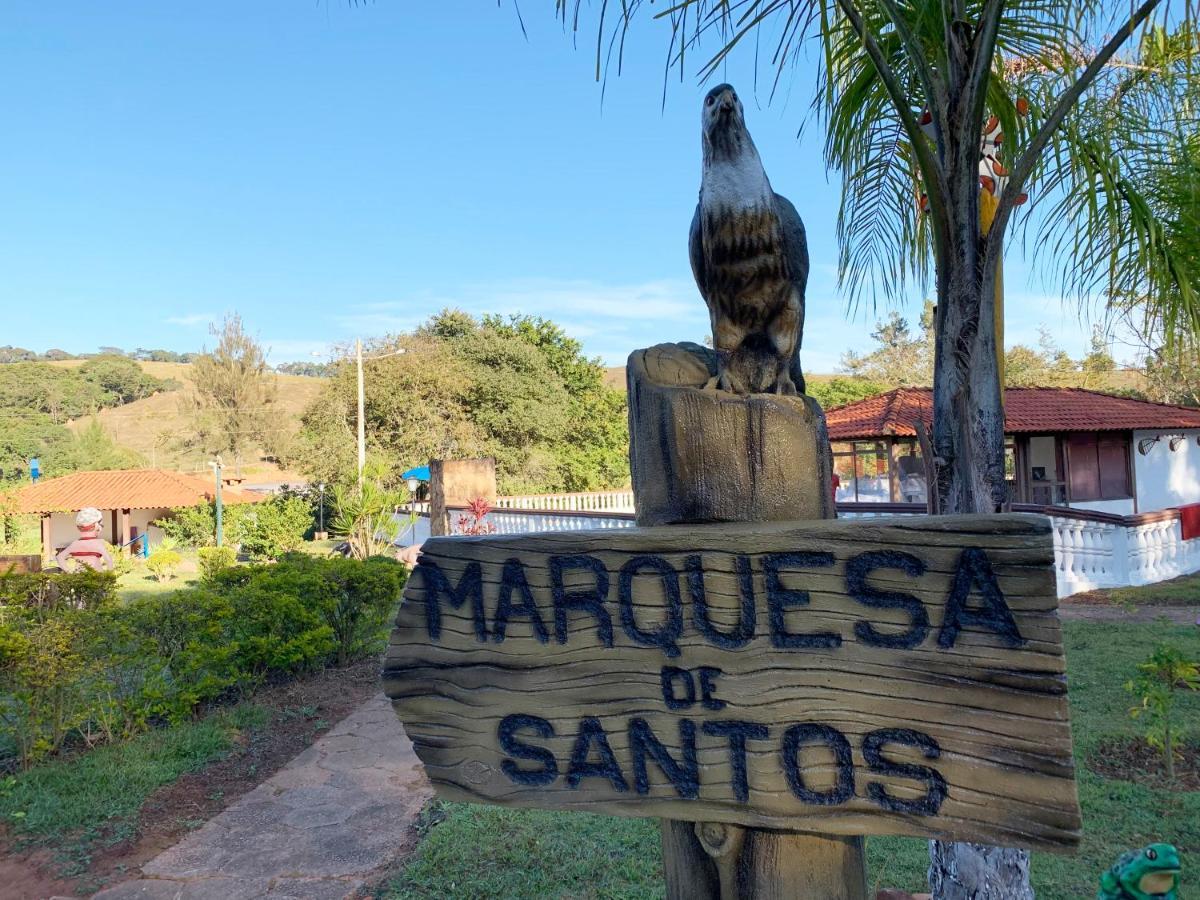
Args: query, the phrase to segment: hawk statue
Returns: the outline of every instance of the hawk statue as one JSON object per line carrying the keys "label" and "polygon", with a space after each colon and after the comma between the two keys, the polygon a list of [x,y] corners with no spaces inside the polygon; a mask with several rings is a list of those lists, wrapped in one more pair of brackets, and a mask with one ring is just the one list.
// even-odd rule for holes
{"label": "hawk statue", "polygon": [[806,389],[799,361],[809,263],[804,225],[791,202],[773,191],[745,122],[743,108],[732,86],[723,83],[706,94],[702,111],[703,172],[699,200],[691,226],[689,244],[691,264],[697,285],[710,311],[713,343],[718,356],[718,374],[705,386],[741,394],[772,392],[791,395]]}

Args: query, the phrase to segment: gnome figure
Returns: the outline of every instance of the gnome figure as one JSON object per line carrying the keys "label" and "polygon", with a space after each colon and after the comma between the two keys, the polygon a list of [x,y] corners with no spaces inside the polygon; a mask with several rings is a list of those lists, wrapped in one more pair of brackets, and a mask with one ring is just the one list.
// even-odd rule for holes
{"label": "gnome figure", "polygon": [[[114,563],[107,544],[100,535],[102,514],[97,508],[88,507],[79,511],[74,519],[80,536],[64,548],[55,556],[59,566],[64,569],[77,569],[83,565],[96,570],[107,571],[113,569]],[[68,561],[74,561],[74,566],[67,566]]]}

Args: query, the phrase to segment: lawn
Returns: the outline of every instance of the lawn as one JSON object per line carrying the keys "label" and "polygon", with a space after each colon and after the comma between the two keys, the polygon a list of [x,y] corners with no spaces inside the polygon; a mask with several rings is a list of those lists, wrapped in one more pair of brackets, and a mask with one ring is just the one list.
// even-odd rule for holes
{"label": "lawn", "polygon": [[130,838],[143,803],[155,790],[230,753],[243,734],[261,728],[268,719],[266,711],[251,703],[243,703],[205,718],[139,735],[129,741],[102,746],[77,756],[65,756],[0,782],[0,821],[6,822],[10,839],[16,848],[45,846],[53,852],[61,874],[71,876],[85,872],[95,851]]}
{"label": "lawn", "polygon": [[[455,804],[437,804],[425,825],[427,833],[409,867],[380,888],[378,896],[388,898],[453,897],[662,897],[664,892],[656,823],[652,821]],[[1080,798],[1084,817],[1083,841],[1078,855],[1070,857],[1036,853],[1033,862],[1034,887],[1040,900],[1065,900],[1095,895],[1098,876],[1122,851],[1159,840],[1175,843],[1185,858],[1181,896],[1191,896],[1187,886],[1200,884],[1196,860],[1200,859],[1200,792],[1171,792],[1098,776],[1087,765],[1104,738],[1136,735],[1138,724],[1128,716],[1131,699],[1122,686],[1157,643],[1169,640],[1193,658],[1200,658],[1200,629],[1190,626],[1069,622],[1064,624]],[[919,889],[924,887],[928,845],[922,840],[889,837],[868,839],[868,865],[872,885]],[[1200,740],[1200,694],[1184,697],[1178,719],[1189,727],[1192,741]]]}
{"label": "lawn", "polygon": [[1076,595],[1071,598],[1073,602],[1102,603],[1125,606],[1177,606],[1200,605],[1200,572],[1157,583],[1138,587],[1127,587],[1092,591]]}

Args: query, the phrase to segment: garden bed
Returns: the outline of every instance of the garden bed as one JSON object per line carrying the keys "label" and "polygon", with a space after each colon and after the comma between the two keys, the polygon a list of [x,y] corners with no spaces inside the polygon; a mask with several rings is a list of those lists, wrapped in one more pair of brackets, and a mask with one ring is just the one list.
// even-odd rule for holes
{"label": "garden bed", "polygon": [[0,879],[7,897],[33,899],[95,890],[141,865],[275,773],[379,689],[379,663],[372,658],[344,668],[332,668],[304,678],[261,688],[251,699],[231,707],[213,707],[194,722],[161,730],[79,756],[60,759],[16,777],[0,797],[0,813],[9,824],[0,840]]}

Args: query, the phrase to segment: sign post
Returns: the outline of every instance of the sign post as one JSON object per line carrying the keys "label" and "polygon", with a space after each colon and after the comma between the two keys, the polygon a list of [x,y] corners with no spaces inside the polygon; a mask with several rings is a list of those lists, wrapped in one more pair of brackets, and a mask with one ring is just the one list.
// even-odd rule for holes
{"label": "sign post", "polygon": [[[630,360],[634,477],[640,516],[687,516],[710,521],[598,531],[429,539],[408,585],[385,663],[385,686],[439,795],[455,800],[662,818],[668,897],[865,898],[867,889],[861,851],[864,834],[899,834],[1068,851],[1079,842],[1079,825],[1049,524],[1037,516],[908,517],[855,521],[821,519],[832,503],[821,413],[808,398],[733,397],[675,382],[664,393],[641,381],[644,360]],[[756,450],[753,436],[778,434],[807,415],[815,431],[808,443]],[[648,428],[645,416],[678,407],[680,397],[691,404],[687,426]],[[781,516],[775,521],[715,521],[741,491],[746,509]],[[638,489],[654,476],[645,459],[661,469],[654,496]],[[803,507],[800,520],[784,520],[790,502]],[[719,468],[719,446],[729,446],[729,468]],[[776,470],[793,481],[773,484]]]}

